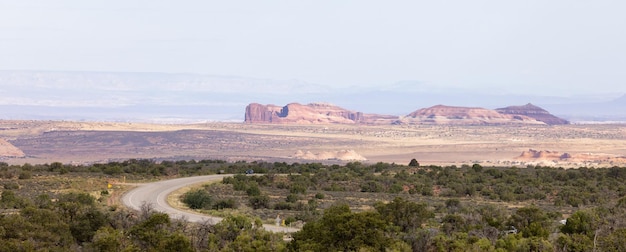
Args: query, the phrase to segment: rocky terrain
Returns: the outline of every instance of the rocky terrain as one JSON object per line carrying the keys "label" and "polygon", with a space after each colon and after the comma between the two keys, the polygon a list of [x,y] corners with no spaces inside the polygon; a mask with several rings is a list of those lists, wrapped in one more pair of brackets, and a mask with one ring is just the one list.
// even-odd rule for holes
{"label": "rocky terrain", "polygon": [[549,125],[555,125],[570,124],[567,120],[559,118],[551,114],[547,111],[541,108],[530,103],[522,106],[512,106],[501,108],[496,109],[497,113],[512,115],[520,115],[530,117],[545,123]]}
{"label": "rocky terrain", "polygon": [[295,124],[366,124],[370,125],[415,124],[469,125],[491,125],[544,124],[553,125],[568,124],[569,122],[552,115],[542,108],[529,104],[522,106],[513,106],[496,110],[474,107],[458,107],[441,105],[420,109],[403,117],[390,115],[368,114],[345,109],[334,105],[323,103],[314,103],[303,105],[296,103],[291,103],[285,106],[267,105],[253,103],[246,106],[245,117],[245,123]]}
{"label": "rocky terrain", "polygon": [[[305,162],[339,163],[367,159],[363,162],[381,162],[405,164],[414,158],[423,164],[459,165],[477,163],[487,166],[512,166],[543,165],[569,167],[609,167],[626,164],[626,124],[602,125],[569,125],[521,124],[497,126],[487,125],[451,125],[435,124],[393,125],[329,124],[271,124],[247,123],[158,124],[113,123],[105,122],[35,121],[0,121],[1,154],[0,161],[12,164],[39,164],[57,162],[69,164],[84,164],[144,158],[158,160],[189,160],[216,159],[236,161]],[[551,152],[529,153],[520,158],[520,154],[530,148],[537,150],[551,150]]]}

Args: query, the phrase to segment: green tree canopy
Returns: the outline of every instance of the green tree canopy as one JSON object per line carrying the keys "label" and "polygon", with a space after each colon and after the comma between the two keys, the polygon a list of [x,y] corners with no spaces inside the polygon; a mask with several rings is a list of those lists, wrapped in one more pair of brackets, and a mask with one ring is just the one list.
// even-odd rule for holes
{"label": "green tree canopy", "polygon": [[289,245],[291,250],[296,251],[356,251],[361,249],[370,250],[383,251],[392,244],[392,240],[385,233],[387,226],[378,212],[369,212],[353,213],[347,205],[336,205],[327,209],[322,217],[319,221],[310,222],[305,225],[302,230],[293,235],[293,240]]}

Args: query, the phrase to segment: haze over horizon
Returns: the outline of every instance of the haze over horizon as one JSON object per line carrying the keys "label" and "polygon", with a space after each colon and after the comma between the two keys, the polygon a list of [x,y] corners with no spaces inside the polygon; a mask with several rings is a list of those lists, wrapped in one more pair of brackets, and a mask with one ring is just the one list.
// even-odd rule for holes
{"label": "haze over horizon", "polygon": [[421,2],[403,1],[381,3],[376,1],[301,1],[295,2],[273,1],[187,1],[183,3],[171,1],[129,1],[28,0],[24,1],[0,1],[0,70],[19,70],[101,72],[154,72],[233,76],[275,80],[295,80],[331,87],[361,89],[391,85],[398,82],[419,83],[432,87],[490,90],[501,93],[547,96],[563,96],[626,93],[626,36],[622,31],[626,24],[622,11],[626,3],[621,1],[525,1],[521,2],[475,1]]}

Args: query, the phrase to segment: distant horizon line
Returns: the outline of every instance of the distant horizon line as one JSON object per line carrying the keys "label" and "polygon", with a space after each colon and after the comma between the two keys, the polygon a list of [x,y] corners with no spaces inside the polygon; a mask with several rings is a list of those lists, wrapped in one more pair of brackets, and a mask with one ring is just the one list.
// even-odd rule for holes
{"label": "distant horizon line", "polygon": [[[299,82],[319,86],[333,90],[343,90],[353,88],[359,86],[356,84],[346,84],[346,86],[337,87],[330,85],[309,81],[305,79],[297,78],[258,77],[253,76],[229,74],[204,73],[192,72],[145,71],[133,71],[111,70],[62,70],[22,69],[0,69],[0,72],[10,73],[11,72],[34,73],[55,73],[78,74],[95,74],[146,75],[165,75],[174,76],[178,75],[183,76],[199,76],[232,79],[244,79],[262,81],[288,81]],[[456,87],[452,85],[434,85],[420,80],[410,79],[399,79],[393,81],[372,85],[364,85],[361,89],[371,91],[373,90],[384,91],[386,87],[393,85],[411,83],[420,83],[432,87],[438,87],[447,90],[483,90],[476,94],[488,94],[487,90],[494,88],[492,87],[484,87],[472,88]],[[515,95],[545,97],[569,98],[586,97],[596,97],[600,96],[605,97],[619,98],[626,95],[626,91],[622,92],[612,92],[592,93],[580,91],[582,92],[564,95],[554,94],[543,94],[519,92],[512,92],[497,94],[500,95]],[[420,92],[412,90],[411,92]],[[381,90],[377,89],[384,88]]]}

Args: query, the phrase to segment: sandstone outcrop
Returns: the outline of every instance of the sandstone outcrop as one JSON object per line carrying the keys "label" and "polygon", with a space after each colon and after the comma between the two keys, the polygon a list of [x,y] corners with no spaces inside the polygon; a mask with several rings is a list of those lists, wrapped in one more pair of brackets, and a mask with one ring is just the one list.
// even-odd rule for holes
{"label": "sandstone outcrop", "polygon": [[517,158],[524,159],[550,159],[559,160],[564,159],[571,158],[571,155],[567,153],[562,154],[558,152],[544,150],[546,151],[540,151],[532,149],[527,150],[529,151],[525,151]]}
{"label": "sandstone outcrop", "polygon": [[3,139],[0,139],[0,157],[25,157],[25,155],[21,150],[10,143]]}
{"label": "sandstone outcrop", "polygon": [[517,161],[518,160],[529,162],[551,162],[555,164],[564,163],[577,163],[581,164],[590,163],[594,163],[598,164],[602,163],[617,164],[621,164],[626,163],[626,156],[615,155],[611,154],[599,153],[561,153],[556,151],[552,151],[546,150],[540,151],[532,149],[527,150],[529,151],[523,151],[520,156],[516,157]]}
{"label": "sandstone outcrop", "polygon": [[313,153],[310,151],[306,151],[298,150],[292,157],[297,159],[314,160],[330,160],[353,161],[364,161],[368,159],[360,155],[353,150],[328,151],[324,151],[317,153]]}
{"label": "sandstone outcrop", "polygon": [[511,115],[498,113],[497,111],[483,108],[471,107],[459,107],[451,106],[437,105],[432,107],[417,110],[409,114],[400,120],[400,122],[408,124],[441,124],[464,125],[495,125],[518,124],[543,124],[543,123],[527,116],[521,115]]}
{"label": "sandstone outcrop", "polygon": [[256,103],[252,103],[246,107],[245,118],[245,123],[270,123],[287,124],[291,123],[296,124],[384,124],[391,124],[392,121],[397,120],[397,116],[391,116],[371,114],[366,114],[359,112],[348,110],[331,104],[321,103],[313,103],[305,105],[297,103],[291,103],[285,106],[268,105],[264,105]]}
{"label": "sandstone outcrop", "polygon": [[559,118],[551,114],[547,111],[541,108],[530,103],[522,106],[512,106],[501,108],[496,109],[496,111],[502,114],[513,115],[520,115],[530,117],[545,123],[549,125],[555,125],[570,124],[567,120]]}
{"label": "sandstone outcrop", "polygon": [[547,124],[551,125],[562,124],[568,124],[569,122],[552,115],[542,108],[529,104],[522,106],[512,106],[495,110],[476,107],[462,107],[439,105],[427,108],[420,109],[402,117],[390,115],[369,114],[345,109],[331,104],[323,103],[313,103],[305,105],[297,103],[291,103],[285,106],[269,105],[264,105],[256,103],[251,103],[246,107],[245,116],[245,123],[295,124],[366,124],[370,125],[413,124],[472,125],[506,125],[529,124]]}

